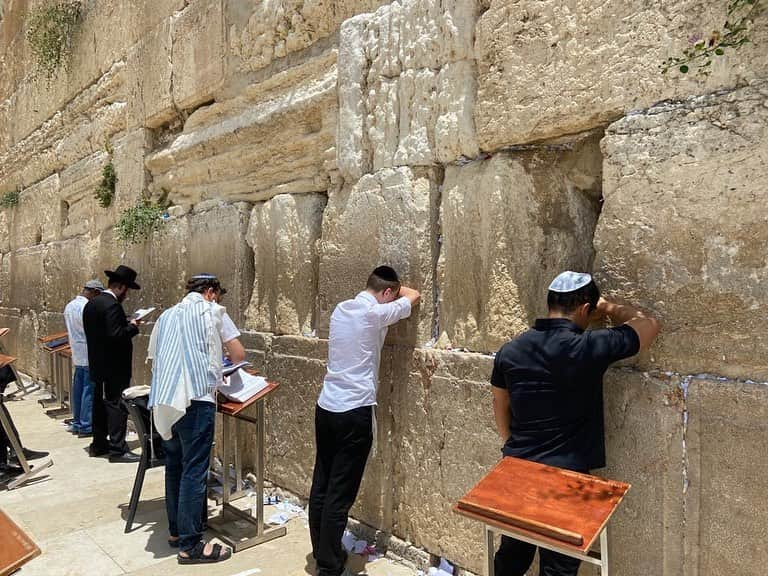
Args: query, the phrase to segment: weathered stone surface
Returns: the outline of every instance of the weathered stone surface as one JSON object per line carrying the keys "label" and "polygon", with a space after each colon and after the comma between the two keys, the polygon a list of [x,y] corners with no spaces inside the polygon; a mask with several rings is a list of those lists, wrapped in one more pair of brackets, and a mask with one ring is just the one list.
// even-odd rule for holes
{"label": "weathered stone surface", "polygon": [[724,5],[698,0],[654,2],[612,0],[600,3],[587,0],[562,0],[528,1],[493,0],[478,22],[476,42],[478,81],[475,121],[481,147],[486,150],[579,132],[614,120],[631,110],[648,106],[657,101],[734,86],[745,80],[765,77],[768,66],[765,50],[761,48],[768,39],[768,28],[755,26],[752,33],[753,45],[715,59],[710,76],[705,79],[692,73],[684,76],[674,71],[662,76],[658,67],[667,57],[681,55],[692,37],[705,37],[714,29],[720,29],[726,16]]}
{"label": "weathered stone surface", "polygon": [[652,574],[673,576],[683,574],[683,548],[685,476],[683,467],[685,434],[684,412],[685,408],[684,391],[679,378],[618,369],[607,372],[604,389],[606,434],[607,469],[595,471],[597,475],[630,483],[632,487],[611,520],[609,531],[609,560],[612,571],[629,576]]}
{"label": "weathered stone surface", "polygon": [[484,552],[482,526],[452,513],[452,506],[499,460],[501,443],[496,433],[491,404],[492,397],[489,382],[493,359],[476,355],[416,350],[407,378],[394,383],[394,442],[396,449],[392,463],[394,467],[395,513],[394,534],[479,573]]}
{"label": "weathered stone surface", "polygon": [[322,39],[332,35],[344,20],[356,14],[373,10],[386,0],[270,0],[249,5],[233,2],[226,2],[226,25],[229,30],[229,48],[232,67],[240,72],[250,72],[264,68],[275,60],[304,49]]}
{"label": "weathered stone surface", "polygon": [[375,13],[357,16],[343,23],[340,34],[339,79],[340,124],[339,139],[339,167],[342,175],[353,180],[370,171],[400,165],[430,165],[436,161],[449,162],[461,156],[475,157],[478,151],[472,118],[475,88],[472,44],[473,30],[478,11],[475,0],[430,2],[423,0],[406,0],[381,7]]}
{"label": "weathered stone surface", "polygon": [[59,198],[59,176],[56,174],[35,185],[25,189],[21,192],[18,205],[13,208],[14,213],[10,238],[11,248],[16,249],[58,239],[61,233],[62,225],[62,213]]}
{"label": "weathered stone surface", "polygon": [[42,288],[46,309],[57,312],[62,312],[67,303],[81,291],[86,281],[95,277],[103,278],[94,268],[94,260],[98,253],[96,242],[91,242],[82,237],[69,240],[51,243],[44,248]]}
{"label": "weathered stone surface", "polygon": [[172,91],[172,53],[173,41],[171,31],[172,18],[165,18],[154,28],[147,33],[126,55],[127,72],[129,76],[129,83],[127,90],[130,96],[128,101],[129,126],[144,125],[154,128],[172,119],[176,113]]}
{"label": "weathered stone surface", "polygon": [[38,314],[33,310],[22,311],[16,308],[4,307],[0,309],[0,327],[6,327],[11,330],[2,340],[3,353],[17,357],[16,368],[20,371],[33,377],[41,376],[39,369],[40,365],[45,368],[47,360],[42,355],[38,348],[37,340],[38,336]]}
{"label": "weathered stone surface", "polygon": [[309,61],[302,66],[278,75],[267,82],[245,90],[237,98],[199,109],[189,118],[182,133],[165,148],[150,156],[147,165],[153,176],[155,189],[166,188],[171,191],[171,199],[180,204],[192,204],[208,198],[255,201],[266,200],[279,193],[325,192],[329,186],[327,150],[333,148],[336,125],[336,81],[335,52]]}
{"label": "weathered stone surface", "polygon": [[768,378],[767,341],[762,321],[768,311],[768,268],[765,264],[765,250],[768,245],[768,212],[763,208],[768,200],[768,131],[767,84],[760,83],[737,90],[654,107],[645,113],[634,114],[611,126],[602,145],[605,153],[604,195],[605,203],[596,233],[597,267],[604,289],[654,310],[666,324],[659,340],[643,363],[687,373],[710,372],[733,376]]}
{"label": "weathered stone surface", "polygon": [[43,283],[44,277],[44,261],[46,254],[46,246],[41,245],[17,250],[10,253],[11,269],[10,297],[9,302],[11,306],[23,309],[45,310],[46,306],[46,296]]}
{"label": "weathered stone surface", "polygon": [[249,214],[247,204],[241,203],[232,205],[213,201],[211,206],[190,215],[188,219],[189,235],[186,267],[188,275],[206,272],[216,274],[228,291],[222,303],[227,309],[235,324],[242,325],[254,282],[254,263],[253,254],[245,240],[248,227]]}
{"label": "weathered stone surface", "polygon": [[[326,343],[322,341],[283,336],[274,338],[265,371],[266,377],[279,383],[281,387],[273,392],[267,405],[267,476],[280,485],[308,497],[315,454],[314,431],[314,409],[325,373],[325,357]],[[308,358],[291,354],[290,348],[294,340],[302,340],[303,344],[315,349]],[[283,346],[288,346],[288,354],[284,353]]]}
{"label": "weathered stone surface", "polygon": [[183,11],[173,16],[171,31],[173,41],[172,56],[172,77],[173,99],[178,108],[190,108],[212,99],[214,93],[224,79],[224,66],[225,34],[222,10],[223,0],[200,0],[186,5]]}
{"label": "weathered stone surface", "polygon": [[318,273],[318,259],[315,245],[320,236],[323,212],[326,202],[326,196],[316,194],[298,195],[281,194],[264,203],[259,203],[254,206],[249,223],[247,240],[254,253],[254,283],[250,303],[246,312],[246,328],[282,334],[300,334],[312,331]]}
{"label": "weathered stone surface", "polygon": [[522,152],[504,153],[463,166],[449,166],[446,171],[441,207],[442,242],[438,269],[440,292],[440,344],[480,351],[495,351],[511,337],[527,329],[535,317],[545,314],[547,285],[563,269],[591,270],[593,254],[592,239],[599,212],[601,157],[598,145],[600,134],[586,136],[563,146]]}
{"label": "weathered stone surface", "polygon": [[0,253],[4,253],[9,251],[11,246],[10,241],[10,230],[12,225],[13,211],[5,209],[0,209]]}
{"label": "weathered stone surface", "polygon": [[331,192],[324,215],[322,237],[319,243],[320,269],[318,292],[318,331],[321,336],[327,335],[330,317],[336,304],[355,295],[364,288],[368,276],[377,265],[387,264],[393,266],[400,276],[403,283],[423,292],[423,301],[413,312],[411,318],[392,327],[390,341],[413,345],[419,345],[429,340],[433,335],[434,312],[432,304],[433,272],[436,242],[434,226],[437,216],[438,188],[438,175],[431,171],[417,173],[407,168],[384,170],[361,178],[354,186]]}
{"label": "weathered stone surface", "polygon": [[767,424],[768,420],[768,386],[764,383],[745,383],[722,380],[694,379],[690,381],[688,397],[689,416],[686,442],[689,483],[686,498],[686,571],[702,574],[763,574],[768,560],[768,552],[765,546],[765,527],[768,522],[768,512],[762,504],[765,494],[766,462],[764,456],[768,450]]}
{"label": "weathered stone surface", "polygon": [[94,196],[96,188],[101,184],[103,168],[110,159],[106,151],[101,151],[72,164],[60,173],[60,194],[65,214],[63,219],[62,238],[70,238],[89,233],[98,233],[100,229],[99,223],[109,224],[111,213],[105,217],[105,212],[110,212],[100,206]]}

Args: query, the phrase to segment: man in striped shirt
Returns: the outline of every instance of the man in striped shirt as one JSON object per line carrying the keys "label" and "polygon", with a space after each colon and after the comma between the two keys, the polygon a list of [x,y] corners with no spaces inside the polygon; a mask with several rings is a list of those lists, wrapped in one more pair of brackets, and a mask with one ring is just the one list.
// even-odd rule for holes
{"label": "man in striped shirt", "polygon": [[206,480],[214,434],[215,404],[215,389],[222,381],[222,355],[225,348],[234,363],[245,360],[245,351],[238,338],[241,334],[218,301],[225,292],[216,276],[207,273],[191,277],[187,284],[188,293],[181,302],[165,311],[159,318],[151,334],[148,357],[153,360],[153,372],[149,403],[157,430],[162,437],[166,458],[165,476],[166,486],[166,505],[169,523],[169,545],[180,548],[177,561],[181,564],[211,563],[226,560],[232,553],[220,545],[202,542],[202,513],[206,505]]}

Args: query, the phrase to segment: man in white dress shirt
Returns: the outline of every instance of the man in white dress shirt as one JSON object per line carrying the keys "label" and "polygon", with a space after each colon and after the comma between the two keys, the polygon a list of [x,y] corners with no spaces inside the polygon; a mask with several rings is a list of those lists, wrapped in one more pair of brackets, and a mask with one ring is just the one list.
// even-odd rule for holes
{"label": "man in white dress shirt", "polygon": [[314,557],[317,562],[318,576],[341,576],[346,558],[341,542],[348,518],[348,513],[356,498],[373,440],[380,354],[389,326],[411,315],[411,306],[421,297],[418,291],[401,285],[397,273],[390,266],[380,266],[369,276],[365,290],[352,299],[339,303],[331,316],[327,373],[316,407],[315,426],[317,452],[309,504],[309,522]]}
{"label": "man in white dress shirt", "polygon": [[72,352],[72,359],[75,369],[72,386],[72,405],[73,419],[69,431],[82,437],[92,436],[92,407],[94,386],[90,379],[87,343],[83,323],[83,309],[88,302],[104,290],[103,284],[99,280],[95,279],[86,282],[80,294],[67,304],[64,310],[64,316]]}

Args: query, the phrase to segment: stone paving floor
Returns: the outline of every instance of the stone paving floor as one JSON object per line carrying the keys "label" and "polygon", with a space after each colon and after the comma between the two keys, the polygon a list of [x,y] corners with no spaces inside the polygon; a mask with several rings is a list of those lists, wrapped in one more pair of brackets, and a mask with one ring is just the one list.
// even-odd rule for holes
{"label": "stone paving floor", "polygon": [[[128,574],[138,576],[204,574],[208,576],[302,576],[315,573],[309,564],[310,544],[306,520],[294,519],[289,522],[287,536],[235,554],[229,561],[214,565],[182,566],[177,564],[174,550],[168,547],[163,494],[163,468],[147,470],[140,504],[132,532],[125,534],[124,529],[128,503],[137,465],[112,463],[103,458],[89,458],[87,454],[88,439],[80,439],[67,433],[62,422],[48,417],[36,400],[42,396],[37,392],[7,404],[26,447],[50,451],[54,464],[46,474],[10,492],[0,487],[0,507],[31,535],[42,550],[42,555],[23,567],[19,576],[108,576]],[[370,576],[414,576],[414,570],[385,558],[366,564],[361,556],[352,556],[350,567]]]}

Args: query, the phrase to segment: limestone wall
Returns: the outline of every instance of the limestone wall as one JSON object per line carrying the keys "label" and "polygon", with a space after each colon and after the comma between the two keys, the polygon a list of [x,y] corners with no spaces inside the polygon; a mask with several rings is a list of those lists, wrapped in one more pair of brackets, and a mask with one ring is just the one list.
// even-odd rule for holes
{"label": "limestone wall", "polygon": [[[753,31],[753,44],[717,60],[709,77],[660,75],[657,64],[686,47],[690,34],[720,25],[726,2],[606,0],[161,0],[149,1],[85,0],[70,67],[50,82],[33,76],[33,59],[23,31],[30,12],[44,0],[0,0],[0,193],[21,189],[19,206],[0,210],[0,322],[13,330],[3,343],[31,375],[47,379],[47,359],[35,348],[35,338],[63,327],[61,311],[83,281],[121,262],[137,268],[143,288],[127,306],[174,304],[189,273],[217,272],[230,290],[225,301],[258,368],[282,385],[268,406],[269,478],[306,496],[313,466],[313,405],[324,375],[329,317],[336,303],[357,293],[372,266],[388,262],[425,295],[411,318],[391,331],[382,359],[378,442],[354,516],[472,571],[482,569],[480,528],[451,514],[451,506],[499,457],[488,384],[493,351],[543,313],[546,284],[563,267],[594,271],[606,293],[636,301],[662,317],[666,330],[651,351],[610,371],[605,388],[609,467],[602,473],[634,484],[611,532],[611,559],[616,575],[763,575],[768,553],[764,544],[768,394],[768,342],[761,324],[768,313],[768,34],[764,19]],[[143,195],[158,196],[165,189],[173,204],[162,232],[136,247],[116,241],[114,223]],[[92,197],[109,160],[118,173],[115,201],[105,210]],[[136,341],[135,380],[146,382],[147,325]]]}

